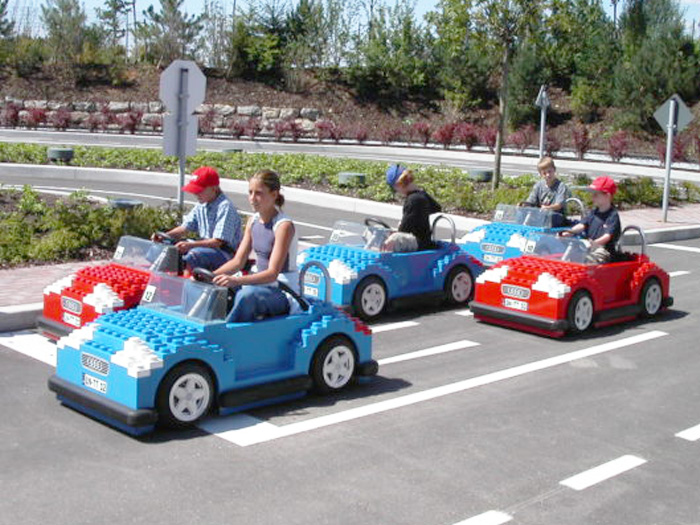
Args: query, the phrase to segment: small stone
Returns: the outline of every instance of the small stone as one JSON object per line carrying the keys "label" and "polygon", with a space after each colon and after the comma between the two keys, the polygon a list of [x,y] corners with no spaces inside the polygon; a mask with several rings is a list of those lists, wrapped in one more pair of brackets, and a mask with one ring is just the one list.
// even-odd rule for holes
{"label": "small stone", "polygon": [[318,109],[312,108],[302,108],[300,112],[300,116],[305,119],[312,120],[310,121],[315,121],[319,118],[321,113]]}
{"label": "small stone", "polygon": [[263,107],[262,110],[262,115],[263,119],[271,120],[274,119],[278,119],[280,115],[280,111],[279,108]]}
{"label": "small stone", "polygon": [[258,106],[238,106],[237,111],[238,115],[245,116],[261,116],[262,114],[261,108]]}
{"label": "small stone", "polygon": [[124,113],[129,111],[129,102],[121,102],[111,101],[108,105],[108,109],[114,113]]}
{"label": "small stone", "polygon": [[281,108],[279,112],[279,118],[286,120],[294,118],[297,118],[299,115],[299,110],[296,108]]}

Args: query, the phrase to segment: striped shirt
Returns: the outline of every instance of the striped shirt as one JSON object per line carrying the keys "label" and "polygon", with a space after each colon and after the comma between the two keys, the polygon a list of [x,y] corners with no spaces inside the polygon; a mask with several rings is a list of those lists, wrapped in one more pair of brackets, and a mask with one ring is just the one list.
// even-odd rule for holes
{"label": "striped shirt", "polygon": [[206,204],[199,203],[184,217],[182,225],[189,231],[196,232],[201,239],[218,239],[226,242],[225,247],[236,250],[242,238],[240,217],[235,206],[222,192],[217,198]]}

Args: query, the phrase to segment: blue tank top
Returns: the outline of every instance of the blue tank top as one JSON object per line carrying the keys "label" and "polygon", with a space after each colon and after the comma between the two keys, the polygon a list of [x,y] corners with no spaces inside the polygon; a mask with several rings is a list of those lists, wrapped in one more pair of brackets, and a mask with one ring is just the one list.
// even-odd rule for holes
{"label": "blue tank top", "polygon": [[[276,216],[268,223],[262,223],[260,217],[257,213],[253,216],[251,229],[252,247],[256,255],[256,271],[260,272],[268,269],[271,254],[273,250],[275,239],[275,234],[278,224],[292,220],[284,214],[279,211]],[[296,266],[296,255],[298,242],[296,231],[290,244],[289,250],[280,274],[279,279],[285,282],[295,290],[298,290],[298,274]]]}

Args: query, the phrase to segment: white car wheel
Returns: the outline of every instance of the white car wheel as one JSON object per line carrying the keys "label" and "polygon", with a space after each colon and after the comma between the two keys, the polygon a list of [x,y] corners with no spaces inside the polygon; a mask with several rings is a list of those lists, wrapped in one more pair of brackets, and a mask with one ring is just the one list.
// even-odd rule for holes
{"label": "white car wheel", "polygon": [[214,398],[214,388],[208,371],[204,366],[194,363],[185,363],[170,371],[165,377],[160,385],[156,401],[160,423],[169,427],[180,428],[189,426],[195,423],[208,413]]}
{"label": "white car wheel", "polygon": [[446,282],[446,290],[448,302],[455,304],[466,304],[471,298],[473,290],[473,280],[471,275],[467,268],[459,267],[453,269],[448,276]]}
{"label": "white car wheel", "polygon": [[382,281],[377,276],[371,276],[362,280],[355,291],[353,302],[353,307],[356,314],[364,320],[369,321],[373,320],[380,316],[384,310],[387,304],[387,296],[386,289]]}
{"label": "white car wheel", "polygon": [[642,309],[644,316],[651,317],[657,314],[661,309],[663,301],[663,292],[660,283],[655,279],[650,279],[644,285],[641,296],[642,304]]}
{"label": "white car wheel", "polygon": [[575,332],[583,332],[589,328],[593,323],[594,311],[594,307],[592,299],[589,293],[584,291],[579,291],[573,297],[569,306],[568,313],[569,322],[571,330]]}
{"label": "white car wheel", "polygon": [[322,343],[317,350],[313,361],[311,373],[317,392],[326,393],[341,390],[351,381],[355,371],[355,352],[352,344],[347,338],[340,336],[333,336]]}

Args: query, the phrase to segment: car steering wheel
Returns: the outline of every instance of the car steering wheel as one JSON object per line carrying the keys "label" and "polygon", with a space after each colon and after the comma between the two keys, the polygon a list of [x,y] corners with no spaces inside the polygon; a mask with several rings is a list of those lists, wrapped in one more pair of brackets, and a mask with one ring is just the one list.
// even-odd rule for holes
{"label": "car steering wheel", "polygon": [[370,227],[373,225],[378,225],[383,227],[387,229],[391,229],[391,227],[387,223],[376,218],[367,217],[364,222],[366,226]]}
{"label": "car steering wheel", "polygon": [[215,277],[214,273],[204,268],[198,267],[192,271],[192,275],[195,280],[200,282],[207,283],[212,283]]}
{"label": "car steering wheel", "polygon": [[156,231],[154,234],[154,238],[159,240],[155,240],[154,242],[159,242],[165,244],[172,245],[174,244],[178,241],[173,237],[164,232],[160,231]]}

